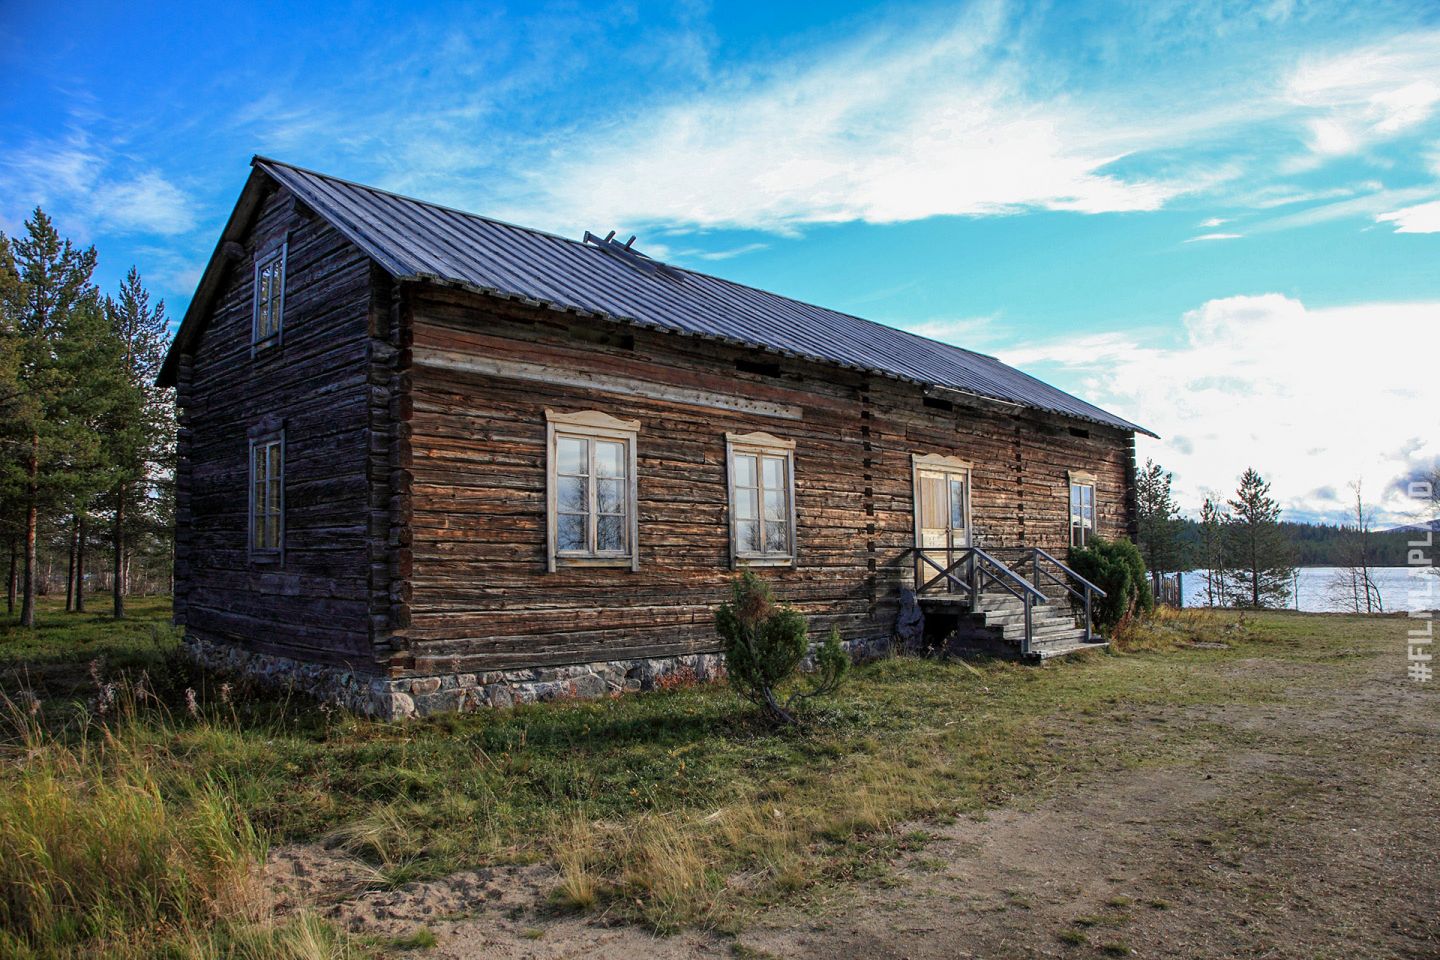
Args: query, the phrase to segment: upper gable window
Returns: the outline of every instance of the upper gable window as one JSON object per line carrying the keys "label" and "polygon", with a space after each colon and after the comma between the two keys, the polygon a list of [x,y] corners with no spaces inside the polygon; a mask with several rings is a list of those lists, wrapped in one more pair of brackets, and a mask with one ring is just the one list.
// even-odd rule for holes
{"label": "upper gable window", "polygon": [[793,464],[794,442],[763,433],[727,434],[727,454],[730,496],[732,558],[736,565],[792,565],[796,558]]}
{"label": "upper gable window", "polygon": [[287,244],[281,244],[278,248],[257,259],[255,266],[252,335],[252,344],[258,346],[275,344],[280,341],[282,332],[285,288],[285,277]]}
{"label": "upper gable window", "polygon": [[559,566],[627,566],[638,570],[635,442],[640,422],[621,420],[596,411],[566,414],[547,410],[547,461],[549,569],[553,571]]}
{"label": "upper gable window", "polygon": [[1088,546],[1095,534],[1095,479],[1093,474],[1071,471],[1069,476],[1070,534],[1070,544],[1072,548],[1082,548]]}

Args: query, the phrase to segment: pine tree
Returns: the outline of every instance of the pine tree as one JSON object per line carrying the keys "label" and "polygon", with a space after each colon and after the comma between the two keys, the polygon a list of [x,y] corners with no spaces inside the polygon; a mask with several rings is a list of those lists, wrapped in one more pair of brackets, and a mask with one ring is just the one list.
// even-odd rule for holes
{"label": "pine tree", "polygon": [[26,223],[27,237],[0,240],[9,249],[0,262],[0,338],[15,357],[18,403],[3,427],[5,448],[0,484],[15,491],[21,514],[23,567],[20,625],[34,627],[37,565],[37,539],[41,521],[82,500],[100,485],[104,467],[96,421],[105,410],[114,379],[105,372],[111,350],[98,293],[91,281],[96,259],[94,248],[79,250],[68,240],[62,240],[50,219],[38,208]]}
{"label": "pine tree", "polygon": [[1229,518],[1224,505],[1212,497],[1207,496],[1202,506],[1199,534],[1199,559],[1202,565],[1203,576],[1206,587],[1207,605],[1212,607],[1222,602],[1227,593],[1226,585],[1228,577],[1225,552],[1225,533]]}
{"label": "pine tree", "polygon": [[1232,516],[1226,530],[1228,564],[1236,572],[1231,584],[1230,596],[1235,605],[1252,607],[1283,606],[1290,596],[1294,568],[1291,548],[1279,528],[1280,506],[1270,495],[1270,484],[1251,467],[1242,476],[1235,498],[1227,502]]}
{"label": "pine tree", "polygon": [[1185,544],[1181,538],[1180,512],[1172,493],[1173,473],[1165,470],[1148,458],[1144,468],[1137,477],[1138,543],[1151,575],[1153,591],[1158,598],[1161,592],[1161,581],[1163,574],[1180,570],[1186,563]]}
{"label": "pine tree", "polygon": [[136,539],[159,532],[159,525],[168,521],[169,461],[173,452],[174,416],[169,391],[155,386],[168,338],[168,321],[163,300],[153,306],[137,269],[132,266],[115,299],[106,298],[105,310],[110,332],[119,346],[120,378],[117,396],[106,430],[108,460],[115,469],[108,497],[112,518],[113,616],[118,619],[125,615],[125,594],[129,554]]}

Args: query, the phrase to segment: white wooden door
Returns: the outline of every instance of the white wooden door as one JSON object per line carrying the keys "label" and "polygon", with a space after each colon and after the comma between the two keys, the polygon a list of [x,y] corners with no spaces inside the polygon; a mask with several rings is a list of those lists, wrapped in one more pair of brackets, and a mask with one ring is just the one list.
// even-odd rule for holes
{"label": "white wooden door", "polygon": [[[969,471],[932,469],[927,467],[917,471],[916,509],[918,517],[919,547],[941,553],[948,549],[959,549],[970,545],[969,504]],[[937,562],[944,562],[943,556],[933,556]]]}

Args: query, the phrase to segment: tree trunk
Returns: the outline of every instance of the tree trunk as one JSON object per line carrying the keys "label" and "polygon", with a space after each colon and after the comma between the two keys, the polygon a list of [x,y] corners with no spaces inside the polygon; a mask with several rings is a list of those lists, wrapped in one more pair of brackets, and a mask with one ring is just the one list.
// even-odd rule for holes
{"label": "tree trunk", "polygon": [[125,615],[124,562],[125,537],[124,533],[126,489],[126,484],[122,482],[117,489],[113,534],[113,615],[115,619],[123,619]]}
{"label": "tree trunk", "polygon": [[13,614],[18,586],[19,554],[17,538],[12,534],[8,541],[9,549],[9,565],[7,579],[7,615]]}
{"label": "tree trunk", "polygon": [[72,515],[72,519],[69,543],[65,608],[67,612],[74,610],[74,590],[76,574],[76,562],[78,527],[78,515]]}
{"label": "tree trunk", "polygon": [[76,569],[75,602],[74,609],[78,612],[85,612],[84,590],[85,586],[85,553],[87,533],[87,515],[83,512],[78,515],[76,543]]}
{"label": "tree trunk", "polygon": [[26,519],[25,530],[23,590],[20,623],[22,627],[33,628],[35,624],[35,579],[37,562],[36,549],[38,514],[38,465],[39,443],[38,433],[32,433],[32,445],[27,465],[28,471]]}

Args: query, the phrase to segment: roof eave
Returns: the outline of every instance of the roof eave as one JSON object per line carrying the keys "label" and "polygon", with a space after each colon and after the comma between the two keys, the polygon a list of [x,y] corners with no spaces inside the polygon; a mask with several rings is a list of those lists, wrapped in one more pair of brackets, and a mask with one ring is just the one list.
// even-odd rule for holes
{"label": "roof eave", "polygon": [[195,344],[203,328],[203,318],[208,312],[222,280],[229,260],[225,253],[226,244],[240,241],[259,202],[264,181],[274,179],[252,162],[252,169],[203,273],[157,376],[156,385],[162,387],[172,387],[176,385],[180,357]]}
{"label": "roof eave", "polygon": [[689,337],[785,356],[804,361],[881,376],[893,380],[915,384],[925,389],[937,389],[1019,409],[1032,410],[1067,419],[1094,424],[1117,430],[1139,433],[1158,439],[1158,434],[1118,417],[1110,421],[1053,408],[1018,402],[891,372],[750,342],[736,338],[687,331],[640,320],[519,295],[502,290],[435,275],[414,273],[395,277],[396,281],[427,284],[449,288],[583,318],[595,318],[675,335]]}

